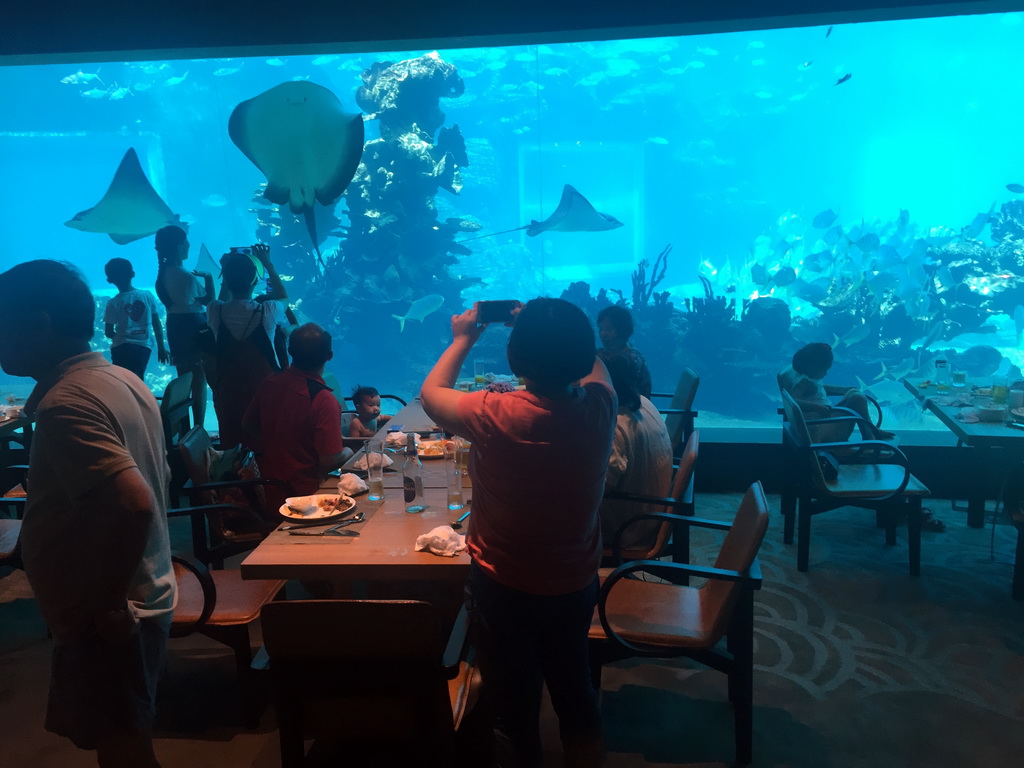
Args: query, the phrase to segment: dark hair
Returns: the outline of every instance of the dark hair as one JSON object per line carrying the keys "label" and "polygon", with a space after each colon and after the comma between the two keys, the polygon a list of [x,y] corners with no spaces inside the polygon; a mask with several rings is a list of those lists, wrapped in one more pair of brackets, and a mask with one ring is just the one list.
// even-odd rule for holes
{"label": "dark hair", "polygon": [[222,280],[225,287],[234,294],[243,294],[252,289],[256,279],[257,274],[255,265],[248,255],[233,252],[224,255],[221,260],[222,272]]}
{"label": "dark hair", "polygon": [[34,260],[19,264],[0,275],[0,292],[8,312],[22,316],[39,311],[44,311],[49,315],[52,327],[59,336],[75,339],[88,340],[92,338],[94,331],[95,301],[83,277],[77,268],[69,263],[50,260]]}
{"label": "dark hair", "polygon": [[604,308],[598,315],[598,324],[606,320],[614,327],[623,340],[628,340],[632,335],[634,331],[634,324],[629,310],[622,306],[615,305]]}
{"label": "dark hair", "polygon": [[314,323],[307,323],[293,330],[288,339],[288,350],[294,364],[297,368],[308,371],[317,371],[332,357],[332,336],[320,326]]}
{"label": "dark hair", "polygon": [[808,370],[817,370],[823,367],[827,368],[831,366],[834,360],[834,356],[831,346],[825,343],[811,343],[798,350],[792,357],[792,367],[797,373],[808,375]]}
{"label": "dark hair", "polygon": [[158,259],[158,272],[155,284],[156,292],[161,302],[168,307],[171,303],[170,295],[163,284],[164,269],[169,259],[177,260],[180,247],[187,239],[186,233],[182,228],[175,225],[169,225],[157,231],[155,235],[155,247]]}
{"label": "dark hair", "polygon": [[594,333],[588,318],[578,307],[562,299],[538,298],[530,301],[522,309],[516,319],[507,344],[507,359],[514,375],[526,377],[545,386],[563,386],[576,381],[590,373],[593,367],[596,349]]}
{"label": "dark hair", "polygon": [[634,411],[638,411],[641,405],[639,387],[640,371],[635,359],[632,355],[617,353],[609,353],[604,350],[598,350],[597,355],[606,365],[619,401],[619,405]]}
{"label": "dark hair", "polygon": [[108,278],[113,279],[129,279],[133,276],[134,272],[131,262],[123,258],[113,258],[107,262],[104,269]]}
{"label": "dark hair", "polygon": [[379,391],[375,388],[371,386],[365,386],[357,384],[353,390],[351,396],[354,404],[358,404],[365,398],[371,398],[379,395]]}

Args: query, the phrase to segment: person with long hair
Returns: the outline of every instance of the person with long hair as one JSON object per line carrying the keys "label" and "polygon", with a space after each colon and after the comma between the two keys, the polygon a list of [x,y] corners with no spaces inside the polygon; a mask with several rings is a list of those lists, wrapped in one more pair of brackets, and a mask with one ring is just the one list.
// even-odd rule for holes
{"label": "person with long hair", "polygon": [[194,424],[204,425],[207,400],[207,380],[199,344],[199,331],[207,326],[205,307],[215,296],[212,274],[206,272],[194,271],[190,272],[182,266],[188,256],[189,244],[185,231],[180,227],[172,225],[160,229],[154,237],[158,260],[158,272],[155,286],[157,295],[166,308],[167,318],[167,338],[170,358],[179,376],[191,371]]}

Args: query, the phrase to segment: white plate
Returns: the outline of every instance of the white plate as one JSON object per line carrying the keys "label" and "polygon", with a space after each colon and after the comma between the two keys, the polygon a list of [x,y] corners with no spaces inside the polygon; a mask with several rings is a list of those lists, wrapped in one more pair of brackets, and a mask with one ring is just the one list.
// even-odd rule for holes
{"label": "white plate", "polygon": [[[429,460],[444,459],[443,445],[444,441],[432,440],[421,440],[417,446],[418,457],[422,460]],[[439,453],[425,453],[426,449],[442,448]]]}
{"label": "white plate", "polygon": [[279,512],[283,518],[293,521],[318,521],[323,522],[340,518],[353,510],[357,503],[352,497],[339,494],[318,494],[306,497],[296,497],[304,500],[308,499],[312,503],[317,503],[322,499],[340,499],[341,503],[335,509],[331,510],[322,508],[310,515],[304,515],[294,511],[287,503],[280,507]]}

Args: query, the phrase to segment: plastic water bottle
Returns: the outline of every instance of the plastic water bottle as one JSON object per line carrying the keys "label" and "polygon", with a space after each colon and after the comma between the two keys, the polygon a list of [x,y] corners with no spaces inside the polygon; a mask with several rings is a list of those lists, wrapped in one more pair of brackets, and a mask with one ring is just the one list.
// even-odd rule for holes
{"label": "plastic water bottle", "polygon": [[939,358],[935,360],[935,382],[937,390],[949,390],[951,383],[951,373],[949,368],[948,361],[944,358]]}
{"label": "plastic water bottle", "polygon": [[409,432],[407,436],[406,457],[403,467],[403,487],[407,513],[420,513],[424,511],[423,496],[422,464],[418,456],[415,439],[415,433]]}

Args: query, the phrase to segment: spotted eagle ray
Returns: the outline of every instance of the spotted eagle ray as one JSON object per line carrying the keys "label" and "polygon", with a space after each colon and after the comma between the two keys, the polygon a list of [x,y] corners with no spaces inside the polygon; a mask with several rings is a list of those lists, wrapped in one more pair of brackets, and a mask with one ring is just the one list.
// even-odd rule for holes
{"label": "spotted eagle ray", "polygon": [[560,201],[554,212],[543,221],[532,220],[530,224],[516,228],[465,239],[458,242],[465,242],[526,229],[528,236],[536,236],[546,231],[578,232],[587,231],[593,232],[611,230],[624,225],[613,216],[598,212],[586,198],[570,185],[565,184]]}
{"label": "spotted eagle ray", "polygon": [[106,233],[116,244],[125,244],[150,235],[167,225],[179,225],[180,221],[151,185],[142,168],[134,148],[130,148],[125,154],[105,194],[96,205],[77,214],[64,225],[86,232]]}
{"label": "spotted eagle ray", "polygon": [[278,85],[236,106],[229,119],[228,129],[231,140],[268,179],[264,197],[271,202],[280,205],[287,203],[293,213],[303,215],[317,256],[323,267],[313,210],[315,201],[325,206],[333,205],[343,193],[354,176],[363,152],[364,130],[362,115],[345,112],[338,98],[328,89],[307,81],[290,81]]}

